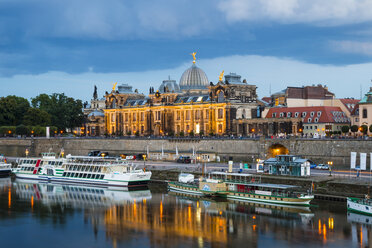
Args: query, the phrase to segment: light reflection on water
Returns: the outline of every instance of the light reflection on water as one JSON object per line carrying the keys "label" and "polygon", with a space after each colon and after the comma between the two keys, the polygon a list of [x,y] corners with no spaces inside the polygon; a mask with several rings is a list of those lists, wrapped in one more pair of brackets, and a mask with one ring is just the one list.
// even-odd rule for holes
{"label": "light reflection on water", "polygon": [[[342,247],[371,247],[371,238],[372,217],[347,212],[345,202],[314,202],[318,206],[306,207],[292,207],[276,205],[268,205],[246,202],[217,201],[204,198],[198,198],[166,191],[164,186],[153,186],[133,191],[114,188],[107,189],[90,187],[41,183],[34,181],[16,180],[12,183],[9,178],[0,180],[0,235],[6,232],[10,234],[3,237],[3,244],[15,247],[26,245],[33,247],[50,247],[51,242],[56,247],[65,247],[67,241],[69,247],[192,247],[263,247],[267,246],[286,247],[310,247],[319,246]],[[43,238],[35,240],[34,228]],[[23,240],[18,239],[18,232],[22,233]]]}

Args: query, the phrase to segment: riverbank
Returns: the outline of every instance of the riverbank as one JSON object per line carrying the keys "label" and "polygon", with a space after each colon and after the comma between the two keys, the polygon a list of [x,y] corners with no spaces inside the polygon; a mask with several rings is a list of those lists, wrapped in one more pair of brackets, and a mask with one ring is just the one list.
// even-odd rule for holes
{"label": "riverbank", "polygon": [[[281,176],[276,176],[264,174],[255,174],[256,181],[259,180],[263,183],[286,184],[300,186],[304,189],[310,189],[314,184],[314,194],[316,199],[322,199],[340,201],[346,201],[346,197],[355,197],[364,198],[366,194],[371,193],[369,188],[372,185],[369,180],[362,180],[358,178],[351,178],[332,176],[320,176],[304,178]],[[197,177],[203,176],[200,171],[173,169],[158,169],[151,166],[147,168],[152,171],[152,180],[155,182],[161,182],[174,181],[178,180],[179,173],[184,172],[193,174]]]}

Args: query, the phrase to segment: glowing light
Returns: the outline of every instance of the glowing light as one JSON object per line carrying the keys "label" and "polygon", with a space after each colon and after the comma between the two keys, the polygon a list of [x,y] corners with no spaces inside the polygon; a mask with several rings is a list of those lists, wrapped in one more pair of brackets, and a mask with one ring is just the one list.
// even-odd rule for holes
{"label": "glowing light", "polygon": [[255,214],[252,218],[255,219],[256,219],[256,218]]}
{"label": "glowing light", "polygon": [[318,225],[318,231],[319,235],[322,234],[322,227],[321,229],[322,226],[321,221],[319,218]]}
{"label": "glowing light", "polygon": [[160,205],[160,217],[162,220],[163,214],[163,205],[161,200]]}
{"label": "glowing light", "polygon": [[327,235],[326,237],[327,233],[326,226],[327,225],[323,224],[323,240],[326,241],[327,239]]}
{"label": "glowing light", "polygon": [[11,208],[11,188],[9,188],[8,193],[8,208]]}
{"label": "glowing light", "polygon": [[256,225],[252,225],[253,232],[254,231],[256,231],[256,227],[258,227]]}
{"label": "glowing light", "polygon": [[188,206],[188,222],[191,222],[191,206]]}
{"label": "glowing light", "polygon": [[34,204],[34,196],[31,196],[31,208],[33,208]]}

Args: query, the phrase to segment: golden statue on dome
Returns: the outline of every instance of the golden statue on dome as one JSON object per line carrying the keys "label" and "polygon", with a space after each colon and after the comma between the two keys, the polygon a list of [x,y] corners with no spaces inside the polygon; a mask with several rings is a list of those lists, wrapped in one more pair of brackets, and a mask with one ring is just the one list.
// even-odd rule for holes
{"label": "golden statue on dome", "polygon": [[195,55],[198,53],[194,52],[190,54],[193,56],[193,62],[195,65],[196,59]]}
{"label": "golden statue on dome", "polygon": [[220,73],[219,77],[219,81],[222,82],[223,81],[224,71],[224,70]]}
{"label": "golden statue on dome", "polygon": [[112,90],[115,91],[117,83],[117,82],[113,84]]}

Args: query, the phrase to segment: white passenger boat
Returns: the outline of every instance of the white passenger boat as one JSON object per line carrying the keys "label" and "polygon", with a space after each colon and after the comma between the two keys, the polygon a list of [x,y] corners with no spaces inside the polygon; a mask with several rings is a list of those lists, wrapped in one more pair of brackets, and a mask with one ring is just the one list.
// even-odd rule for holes
{"label": "white passenger boat", "polygon": [[16,177],[26,179],[50,181],[68,183],[73,183],[95,185],[101,185],[115,187],[123,187],[142,186],[147,184],[151,177],[151,172],[140,169],[137,169],[130,165],[126,161],[118,160],[107,160],[103,158],[97,157],[73,156],[69,155],[65,158],[59,158],[53,153],[44,153],[41,158],[23,158],[19,160],[18,165],[13,171]]}
{"label": "white passenger boat", "polygon": [[370,215],[372,215],[372,200],[368,198],[364,199],[357,198],[353,198],[349,197],[348,199],[347,197],[347,209],[354,212]]}
{"label": "white passenger boat", "polygon": [[130,202],[139,202],[145,199],[149,201],[152,197],[150,190],[146,187],[138,188],[131,190],[129,188],[125,188],[105,187],[95,187],[87,185],[75,185],[50,183],[38,180],[18,179],[18,178],[12,183],[17,195],[20,199],[27,200],[34,199],[48,205],[56,204],[69,205],[75,207],[109,207],[114,205],[127,203]]}
{"label": "white passenger boat", "polygon": [[10,175],[11,173],[11,164],[7,162],[6,158],[4,156],[0,156],[0,177],[6,177]]}

